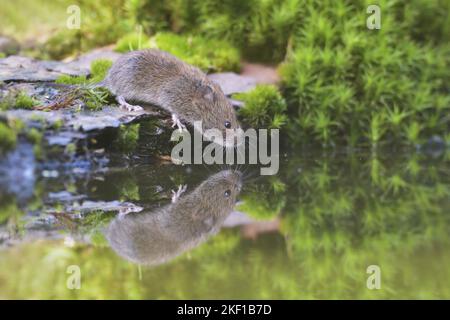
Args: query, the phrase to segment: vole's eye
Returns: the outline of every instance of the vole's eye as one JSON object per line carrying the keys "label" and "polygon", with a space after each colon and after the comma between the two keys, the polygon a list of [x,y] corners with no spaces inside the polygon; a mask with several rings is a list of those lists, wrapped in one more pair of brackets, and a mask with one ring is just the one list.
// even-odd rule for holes
{"label": "vole's eye", "polygon": [[231,190],[229,189],[225,191],[224,195],[225,197],[229,197],[231,194]]}
{"label": "vole's eye", "polygon": [[225,123],[224,124],[227,129],[230,129],[231,127],[231,122],[229,121],[225,121]]}

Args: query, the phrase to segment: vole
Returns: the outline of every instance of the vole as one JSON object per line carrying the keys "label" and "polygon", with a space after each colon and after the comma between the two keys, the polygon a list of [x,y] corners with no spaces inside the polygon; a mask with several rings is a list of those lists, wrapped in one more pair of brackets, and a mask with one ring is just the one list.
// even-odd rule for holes
{"label": "vole", "polygon": [[171,204],[165,206],[152,211],[136,213],[130,213],[123,216],[117,216],[107,227],[105,234],[112,249],[119,255],[132,262],[143,265],[156,265],[167,262],[186,251],[197,246],[211,236],[217,233],[225,219],[232,211],[241,188],[241,173],[237,171],[225,170],[211,176],[191,192],[180,196],[180,192],[176,193]]}
{"label": "vole", "polygon": [[[181,120],[191,124],[201,120],[204,130],[215,128],[221,130],[224,138],[228,129],[236,129],[240,128],[234,109],[219,86],[208,78],[201,70],[186,63],[166,52],[155,49],[148,49],[128,52],[117,59],[110,69],[102,84],[108,88],[116,97],[119,104],[128,110],[141,110],[142,106],[129,104],[131,103],[143,103],[155,105],[171,113],[173,124],[181,130],[185,127]],[[231,141],[224,141],[228,145]],[[230,139],[235,137],[230,134]]]}

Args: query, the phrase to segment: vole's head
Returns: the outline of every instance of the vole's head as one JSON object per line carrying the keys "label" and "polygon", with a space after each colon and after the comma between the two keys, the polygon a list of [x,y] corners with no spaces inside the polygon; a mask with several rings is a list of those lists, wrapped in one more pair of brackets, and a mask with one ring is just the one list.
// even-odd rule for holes
{"label": "vole's head", "polygon": [[202,194],[207,194],[207,200],[205,196],[205,200],[209,202],[214,206],[220,205],[224,208],[232,208],[236,202],[237,197],[241,191],[242,185],[242,173],[238,171],[230,170],[224,170],[215,174],[207,179],[199,188],[203,189],[202,190]]}
{"label": "vole's head", "polygon": [[[196,96],[192,102],[196,105],[196,109],[201,112],[200,118],[202,121],[204,136],[209,140],[213,140],[217,143],[224,146],[231,147],[235,145],[235,138],[236,130],[241,128],[237,119],[235,110],[232,105],[223,92],[219,85],[207,79],[199,84],[196,91]],[[206,131],[212,129],[219,130],[221,133],[222,139],[213,138],[210,132]]]}

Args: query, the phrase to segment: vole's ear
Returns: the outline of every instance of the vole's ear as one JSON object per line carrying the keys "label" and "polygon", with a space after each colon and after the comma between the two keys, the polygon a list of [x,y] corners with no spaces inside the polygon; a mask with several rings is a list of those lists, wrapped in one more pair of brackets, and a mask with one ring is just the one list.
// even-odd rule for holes
{"label": "vole's ear", "polygon": [[205,99],[211,101],[213,101],[214,97],[214,93],[213,89],[210,85],[204,84],[200,86],[199,91],[200,95]]}

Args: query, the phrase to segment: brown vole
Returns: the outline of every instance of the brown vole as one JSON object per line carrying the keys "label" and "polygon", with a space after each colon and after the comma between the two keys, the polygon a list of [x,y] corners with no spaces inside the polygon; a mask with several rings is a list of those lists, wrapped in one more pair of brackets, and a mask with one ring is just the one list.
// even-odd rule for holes
{"label": "brown vole", "polygon": [[241,188],[241,173],[230,170],[226,170],[215,174],[203,182],[193,191],[180,197],[175,197],[175,202],[153,211],[147,212],[133,213],[117,217],[111,222],[106,231],[106,236],[113,250],[121,256],[134,263],[145,265],[157,265],[168,261],[188,250],[197,246],[210,236],[218,232],[224,220],[232,211]]}
{"label": "brown vole", "polygon": [[120,57],[112,66],[102,84],[108,88],[116,97],[120,105],[130,110],[141,110],[140,106],[132,105],[127,102],[153,104],[171,113],[174,124],[181,129],[185,127],[180,120],[193,124],[196,121],[202,121],[203,130],[215,128],[221,130],[224,138],[227,129],[238,129],[239,125],[233,107],[217,84],[210,80],[201,70],[186,63],[166,52],[154,49],[132,51],[127,53]]}

